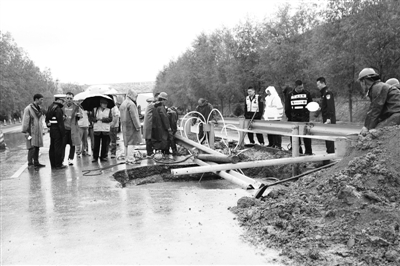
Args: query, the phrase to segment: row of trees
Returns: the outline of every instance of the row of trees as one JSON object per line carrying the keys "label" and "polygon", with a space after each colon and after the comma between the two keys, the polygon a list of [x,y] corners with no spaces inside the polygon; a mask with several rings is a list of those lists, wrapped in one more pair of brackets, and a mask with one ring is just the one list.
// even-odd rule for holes
{"label": "row of trees", "polygon": [[75,93],[83,91],[83,87],[75,84],[58,84],[58,81],[53,79],[50,69],[40,70],[29,57],[23,49],[17,46],[10,33],[6,33],[0,32],[0,117],[0,121],[21,117],[21,113],[27,105],[33,101],[33,95],[40,92],[45,98],[45,106],[48,106],[54,99],[53,95],[58,93],[60,89],[63,91],[71,91]]}
{"label": "row of trees", "polygon": [[382,79],[394,77],[400,78],[400,18],[399,14],[400,6],[398,0],[325,0],[318,4],[304,3],[295,10],[288,5],[283,6],[272,19],[257,22],[248,20],[231,29],[221,28],[210,34],[200,34],[194,41],[191,47],[177,59],[170,62],[157,76],[155,91],[164,91],[169,94],[172,102],[181,104],[186,108],[193,109],[200,97],[207,98],[227,114],[232,113],[235,104],[243,102],[248,86],[253,86],[262,94],[266,86],[275,86],[279,92],[287,86],[293,86],[295,79],[301,79],[312,93],[317,96],[315,81],[320,75],[326,77],[329,85],[337,94],[348,98],[348,102],[352,107],[352,99],[363,93],[356,82],[358,72],[365,67],[374,67],[381,75]]}

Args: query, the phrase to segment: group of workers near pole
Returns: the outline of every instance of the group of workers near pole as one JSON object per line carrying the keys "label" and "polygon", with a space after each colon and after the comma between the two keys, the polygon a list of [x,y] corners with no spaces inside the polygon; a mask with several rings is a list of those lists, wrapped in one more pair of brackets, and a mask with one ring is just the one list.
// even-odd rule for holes
{"label": "group of workers near pole", "polygon": [[[43,118],[50,131],[50,144],[49,155],[51,167],[55,169],[62,169],[66,167],[63,163],[65,156],[65,147],[69,144],[68,164],[72,166],[75,153],[79,156],[89,156],[87,138],[91,138],[92,162],[107,161],[109,151],[111,159],[116,158],[117,135],[120,125],[125,148],[125,155],[117,159],[125,159],[127,163],[135,163],[135,159],[130,161],[128,154],[129,148],[140,144],[145,139],[147,158],[153,158],[155,151],[161,151],[164,155],[168,155],[172,149],[172,155],[179,155],[174,139],[177,128],[178,115],[176,107],[165,107],[168,96],[166,92],[156,93],[148,102],[145,112],[142,133],[137,102],[138,95],[134,90],[130,89],[121,105],[108,109],[106,100],[100,100],[100,106],[90,111],[83,110],[78,103],[73,102],[73,93],[67,93],[65,98],[56,98],[46,111],[42,109],[43,95],[35,94],[32,103],[25,107],[22,124],[22,130],[25,134],[28,152],[28,166],[37,169],[46,166],[39,162],[39,148],[43,146]],[[265,89],[266,94],[265,101],[260,95],[256,94],[254,87],[249,87],[247,91],[248,95],[245,100],[244,116],[251,122],[255,120],[281,121],[284,110],[288,121],[299,122],[310,122],[310,112],[307,108],[308,104],[313,101],[310,92],[305,89],[301,80],[296,80],[294,89],[286,88],[283,92],[285,96],[285,107],[275,89],[272,85]],[[378,73],[373,68],[365,68],[359,73],[358,81],[371,102],[360,134],[365,135],[372,129],[396,125],[400,125],[400,85],[398,80],[394,78],[382,82]],[[316,117],[322,114],[323,124],[336,124],[334,95],[331,90],[327,87],[325,77],[320,77],[315,81],[321,94],[320,108],[314,113]],[[196,111],[197,119],[192,122],[201,121],[199,125],[199,138],[203,144],[209,133],[204,130],[203,125],[209,117],[213,106],[206,100],[200,97]],[[280,135],[268,134],[268,147],[282,149],[282,139]],[[305,148],[304,155],[313,155],[311,142],[310,138],[303,138]],[[326,153],[335,153],[334,141],[326,141]],[[263,134],[257,133],[256,137],[260,145],[265,145]],[[251,144],[255,144],[254,133],[248,132],[248,138]],[[303,154],[300,140],[300,148],[299,153]],[[211,120],[217,120],[212,115]]]}

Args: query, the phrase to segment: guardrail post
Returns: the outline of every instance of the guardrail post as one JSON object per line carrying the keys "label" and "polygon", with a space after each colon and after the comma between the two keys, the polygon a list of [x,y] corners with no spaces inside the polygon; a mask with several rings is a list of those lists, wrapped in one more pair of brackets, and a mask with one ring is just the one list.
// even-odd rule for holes
{"label": "guardrail post", "polygon": [[210,122],[208,124],[210,128],[209,127],[210,132],[209,133],[209,144],[210,148],[214,149],[215,136],[214,129],[214,124]]}
{"label": "guardrail post", "polygon": [[182,123],[184,123],[185,130],[186,134],[192,133],[191,132],[191,121],[187,123],[186,124],[187,120],[183,120]]}
{"label": "guardrail post", "polygon": [[[291,144],[292,150],[292,157],[298,157],[299,155],[299,137],[292,137],[292,146]],[[299,169],[299,165],[297,164],[293,164],[292,167],[292,176],[294,176],[298,175]],[[299,125],[297,122],[292,128],[292,135],[299,135]]]}
{"label": "guardrail post", "polygon": [[[239,142],[238,146],[242,148],[244,147],[244,138],[246,134],[245,132],[241,131],[239,133]],[[247,129],[246,124],[246,119],[244,117],[240,117],[239,120],[239,128],[242,129]]]}
{"label": "guardrail post", "polygon": [[337,138],[335,141],[335,155],[339,158],[343,158],[346,154],[347,147],[349,146],[349,142],[351,141],[346,138]]}

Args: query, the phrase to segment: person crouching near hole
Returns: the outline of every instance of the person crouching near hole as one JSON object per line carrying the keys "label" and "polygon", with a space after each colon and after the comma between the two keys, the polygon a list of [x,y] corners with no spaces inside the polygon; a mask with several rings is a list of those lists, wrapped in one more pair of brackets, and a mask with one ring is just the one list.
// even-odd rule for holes
{"label": "person crouching near hole", "polygon": [[93,109],[93,115],[91,119],[93,123],[94,139],[94,145],[93,158],[92,162],[97,162],[99,158],[100,144],[101,146],[100,161],[107,161],[108,145],[109,147],[110,139],[109,135],[110,133],[110,124],[112,120],[112,114],[111,110],[107,107],[107,103],[108,103],[106,99],[100,99],[100,107]]}
{"label": "person crouching near hole", "polygon": [[[263,117],[264,117],[264,120],[271,121],[279,121],[282,119],[283,113],[283,107],[281,99],[278,94],[274,86],[268,86],[265,91],[267,96],[265,98],[265,109]],[[281,145],[282,143],[282,137],[283,136],[279,135],[268,134],[267,138],[269,143],[268,143],[267,147],[271,147],[279,149],[282,149]]]}

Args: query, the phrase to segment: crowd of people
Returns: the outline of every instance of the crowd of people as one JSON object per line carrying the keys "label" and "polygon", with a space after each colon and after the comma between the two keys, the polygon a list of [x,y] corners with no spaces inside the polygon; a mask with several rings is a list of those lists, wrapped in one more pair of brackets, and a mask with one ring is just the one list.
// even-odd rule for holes
{"label": "crowd of people", "polygon": [[[48,107],[47,112],[42,106],[44,97],[40,94],[35,94],[32,103],[25,108],[22,123],[22,131],[26,137],[26,144],[28,151],[28,167],[40,168],[46,165],[39,163],[39,150],[43,145],[43,120],[50,132],[50,144],[49,155],[51,167],[55,169],[62,169],[67,167],[64,163],[66,146],[70,145],[67,162],[69,166],[73,165],[74,156],[92,156],[92,162],[107,161],[109,152],[111,160],[116,158],[117,142],[117,134],[120,127],[122,132],[125,151],[123,156],[118,157],[128,163],[135,163],[135,157],[130,158],[129,154],[135,154],[135,147],[145,141],[147,158],[153,158],[155,151],[159,151],[164,155],[179,155],[174,139],[177,128],[178,115],[176,106],[166,107],[168,96],[166,92],[157,93],[151,98],[147,100],[148,104],[145,111],[143,129],[141,130],[140,116],[137,101],[138,94],[130,88],[123,102],[109,108],[107,99],[100,99],[99,105],[91,110],[86,110],[80,105],[82,101],[73,101],[74,94],[70,92],[66,93],[66,97],[56,97],[53,103]],[[296,80],[293,89],[287,88],[283,91],[285,99],[283,103],[275,87],[269,85],[265,90],[266,95],[265,99],[256,93],[253,87],[248,87],[244,108],[244,117],[250,120],[249,129],[254,120],[278,121],[282,120],[284,111],[288,121],[299,122],[310,122],[309,104],[313,102],[310,92],[304,88],[302,80]],[[365,68],[359,74],[358,81],[371,102],[361,134],[365,134],[371,129],[394,125],[400,125],[400,84],[397,79],[392,78],[383,83],[378,73],[373,68]],[[327,87],[325,77],[319,77],[315,82],[322,96],[317,110],[313,110],[316,117],[322,114],[322,123],[327,124],[336,124],[336,119],[334,95],[331,89]],[[213,107],[205,98],[200,98],[196,110],[197,119],[192,122],[202,121],[199,126],[199,138],[202,143],[207,139],[207,133],[203,128],[206,121],[216,120],[211,113]],[[282,135],[268,134],[268,147],[282,149]],[[312,142],[310,138],[304,138],[304,155],[313,155],[312,148]],[[334,141],[326,141],[326,153],[335,153]],[[265,145],[263,134],[257,133],[256,137],[260,145]],[[250,143],[255,145],[254,134],[250,132],[247,135]],[[88,137],[91,141],[91,155],[88,144]],[[302,145],[298,153],[303,154]],[[129,152],[131,146],[133,151]]]}
{"label": "crowd of people", "polygon": [[[92,163],[96,163],[100,160],[104,162],[113,159],[123,160],[127,163],[134,163],[138,159],[128,154],[135,154],[135,146],[142,143],[142,136],[139,110],[136,102],[138,94],[133,90],[129,90],[123,102],[109,108],[109,101],[105,98],[101,98],[97,107],[86,111],[81,105],[82,101],[73,101],[74,94],[68,91],[65,96],[56,96],[53,103],[45,110],[42,106],[44,97],[40,94],[35,94],[32,103],[25,107],[22,124],[22,131],[25,135],[28,152],[28,167],[37,169],[46,166],[39,162],[39,150],[43,145],[44,124],[49,128],[50,138],[49,158],[52,169],[63,169],[68,166],[63,163],[66,156],[69,167],[73,165],[75,156],[79,158],[83,156],[92,156]],[[149,104],[144,117],[143,137],[146,141],[147,158],[152,158],[156,150],[160,150],[165,155],[171,154],[179,155],[173,137],[177,130],[178,115],[175,107],[168,108],[164,105],[168,98],[167,94],[163,92],[158,94],[153,98],[148,100]],[[125,152],[117,158],[116,153],[119,127],[121,128]],[[68,155],[65,154],[67,145],[69,145]],[[92,144],[89,151],[88,138]],[[130,147],[134,149],[129,152]]]}

